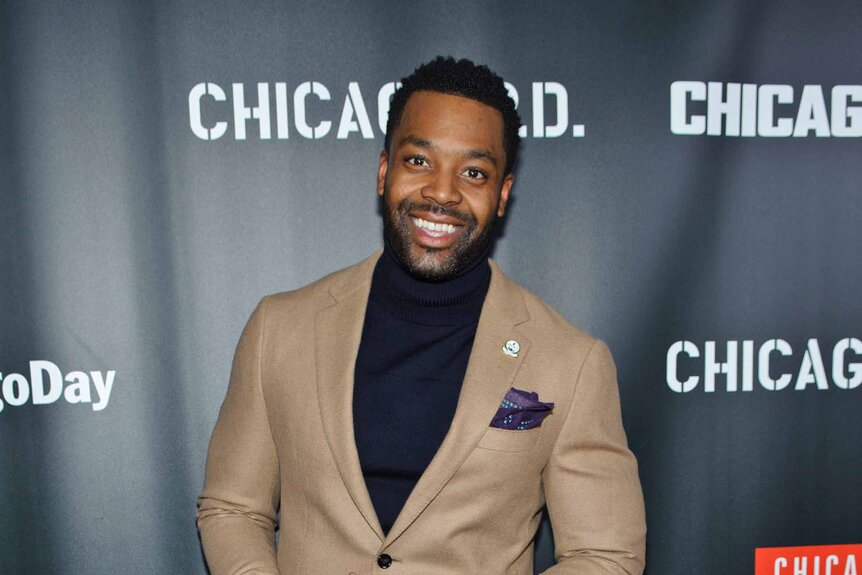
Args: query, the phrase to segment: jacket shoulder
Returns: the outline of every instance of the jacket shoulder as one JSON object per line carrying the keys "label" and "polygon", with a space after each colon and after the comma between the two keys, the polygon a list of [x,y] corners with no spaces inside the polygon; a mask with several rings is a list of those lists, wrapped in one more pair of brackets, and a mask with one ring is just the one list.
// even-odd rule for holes
{"label": "jacket shoulder", "polygon": [[573,324],[543,299],[527,289],[522,287],[522,291],[528,311],[533,321],[540,325],[546,326],[565,335],[569,340],[583,340],[591,342],[595,339],[590,333],[579,327]]}
{"label": "jacket shoulder", "polygon": [[351,266],[332,272],[309,284],[298,289],[271,294],[264,297],[261,301],[260,307],[265,307],[268,315],[273,314],[277,315],[288,314],[294,317],[298,314],[314,314],[319,310],[332,304],[346,294],[358,289],[367,288],[370,284],[372,272],[379,256],[379,251],[368,258]]}
{"label": "jacket shoulder", "polygon": [[592,345],[595,339],[591,334],[573,324],[542,298],[528,289],[522,286],[510,278],[497,267],[497,271],[507,291],[517,294],[525,307],[527,320],[521,327],[534,334],[540,339],[545,339],[552,336],[569,344],[574,343]]}
{"label": "jacket shoulder", "polygon": [[526,288],[516,283],[494,266],[500,282],[498,305],[521,308],[511,313],[516,316],[517,329],[533,343],[529,355],[529,361],[543,366],[547,369],[580,370],[592,350],[596,348],[607,349],[606,345],[586,331],[574,325],[543,299]]}

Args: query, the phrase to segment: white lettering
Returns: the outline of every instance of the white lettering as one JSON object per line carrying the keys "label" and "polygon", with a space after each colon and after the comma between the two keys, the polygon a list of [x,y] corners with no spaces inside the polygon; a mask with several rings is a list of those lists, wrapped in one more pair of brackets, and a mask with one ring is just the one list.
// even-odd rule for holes
{"label": "white lettering", "polygon": [[[248,122],[257,120],[260,140],[272,139],[272,120],[274,115],[276,137],[280,140],[290,140],[291,121],[300,137],[308,139],[321,139],[332,133],[339,139],[346,140],[354,132],[361,134],[363,139],[373,139],[375,135],[372,116],[361,94],[361,86],[357,81],[348,84],[337,130],[333,130],[333,122],[330,118],[312,122],[309,97],[314,96],[322,103],[332,99],[329,89],[321,82],[307,81],[299,84],[293,92],[292,105],[287,82],[274,82],[274,97],[270,92],[270,84],[266,82],[257,83],[257,105],[247,105],[246,85],[242,83],[232,83],[230,93],[235,140],[248,139]],[[532,110],[535,138],[556,138],[566,134],[570,117],[568,91],[560,82],[532,82],[535,96]],[[201,82],[193,86],[189,93],[189,126],[196,137],[205,140],[214,140],[222,137],[228,129],[228,122],[223,118],[211,127],[207,125],[208,116],[204,107],[204,98],[208,96],[219,103],[229,98],[218,84]],[[392,95],[400,86],[400,82],[389,82],[382,85],[377,93],[377,127],[385,134]],[[585,137],[584,124],[572,124],[571,135],[576,138]],[[518,109],[518,90],[510,83],[503,83]],[[521,125],[518,132],[521,137],[527,137],[527,125]],[[546,103],[551,103],[554,112],[545,109]],[[323,114],[331,113],[332,108],[326,107]]]}
{"label": "white lettering", "polygon": [[[721,375],[726,376],[724,389],[730,393],[739,391],[754,392],[755,369],[760,386],[769,391],[781,391],[788,388],[793,381],[793,374],[784,366],[774,378],[774,352],[784,357],[794,356],[792,346],[785,339],[771,339],[762,343],[755,356],[755,341],[745,340],[741,342],[741,359],[738,340],[724,341],[725,351],[723,361],[717,359],[719,342],[705,341],[703,347],[704,392],[713,394],[716,390],[716,378]],[[812,337],[806,341],[805,350],[798,356],[794,391],[806,391],[813,383],[818,391],[828,391],[830,379],[836,388],[850,390],[862,387],[862,339],[849,337],[838,340],[832,348],[831,371],[827,369],[818,339]],[[700,348],[691,341],[679,340],[670,345],[666,355],[666,383],[671,390],[677,393],[686,393],[696,389],[701,379],[694,374],[683,380],[680,376],[681,357],[685,355],[692,359],[700,357]]]}
{"label": "white lettering", "polygon": [[770,371],[770,355],[774,350],[785,356],[791,356],[792,350],[788,342],[782,339],[773,339],[767,341],[760,347],[758,361],[759,366],[758,374],[760,383],[763,388],[772,391],[780,391],[787,387],[790,383],[792,378],[790,374],[784,374],[776,380],[771,378]]}
{"label": "white lettering", "polygon": [[811,129],[815,130],[816,137],[830,137],[829,120],[821,85],[806,85],[803,89],[800,99],[796,121],[793,134],[794,137],[806,137]]}
{"label": "white lettering", "polygon": [[244,88],[242,83],[233,83],[234,128],[236,140],[246,140],[246,122],[250,119],[258,119],[260,138],[266,140],[271,138],[269,95],[269,83],[257,83],[258,99],[258,106],[251,108],[245,106],[244,99]]}
{"label": "white lettering", "polygon": [[851,554],[847,556],[847,562],[845,566],[845,571],[843,575],[857,575],[856,556],[855,554]]}
{"label": "white lettering", "polygon": [[774,103],[789,104],[793,102],[793,88],[788,85],[773,85],[765,84],[760,86],[758,93],[758,135],[765,137],[782,137],[791,136],[793,129],[793,121],[788,118],[774,118]]}
{"label": "white lettering", "polygon": [[704,370],[705,374],[704,391],[710,393],[715,391],[715,376],[718,374],[726,374],[726,387],[728,392],[735,392],[737,389],[737,341],[727,341],[726,354],[727,358],[725,362],[721,363],[716,361],[715,341],[707,341],[705,344],[705,351]]}
{"label": "white lettering", "polygon": [[[562,136],[567,131],[568,123],[568,95],[564,86],[556,82],[534,82],[532,86],[533,106],[533,137],[540,138],[549,138]],[[554,96],[556,104],[556,123],[552,125],[545,125],[545,111],[544,104],[546,95]]]}
{"label": "white lettering", "polygon": [[[740,136],[740,103],[741,85],[737,83],[729,83],[725,85],[719,82],[708,82],[707,135],[715,135]],[[726,118],[726,130],[722,130],[722,117]],[[726,100],[722,96],[722,87],[726,85]]]}
{"label": "white lettering", "polygon": [[828,384],[820,350],[819,345],[816,339],[809,339],[807,343],[807,348],[804,355],[795,386],[796,391],[804,390],[807,385],[811,383],[816,383],[818,390],[824,390],[828,389]]}
{"label": "white lettering", "polygon": [[385,134],[387,126],[390,107],[392,97],[397,89],[401,87],[401,82],[389,82],[382,86],[378,93],[378,123],[381,133]]}
{"label": "white lettering", "polygon": [[749,392],[753,391],[754,357],[754,342],[750,340],[744,340],[742,347],[742,392]]}
{"label": "white lettering", "polygon": [[[64,377],[58,366],[53,362],[45,360],[34,360],[30,362],[30,380],[24,374],[10,373],[4,377],[0,372],[0,399],[0,413],[4,410],[6,404],[16,407],[22,406],[32,400],[33,406],[52,404],[63,398],[69,404],[93,403],[92,407],[94,411],[102,411],[109,405],[116,374],[115,370],[86,372],[80,371],[71,371]],[[91,380],[98,400],[94,404],[92,398]]]}
{"label": "white lettering", "polygon": [[862,103],[862,86],[856,85],[838,85],[833,88],[831,96],[831,121],[832,135],[838,137],[862,137],[862,106],[848,107],[848,101],[855,103]]}
{"label": "white lettering", "polygon": [[285,83],[281,82],[275,84],[276,99],[276,121],[277,139],[289,139],[289,120],[288,107],[287,88]]}
{"label": "white lettering", "polygon": [[678,341],[671,345],[667,353],[666,364],[667,374],[666,378],[667,384],[673,392],[684,393],[692,391],[697,385],[700,379],[696,376],[691,376],[683,382],[678,379],[677,370],[678,357],[680,353],[686,353],[689,357],[696,358],[700,356],[699,350],[696,345],[689,341]]}
{"label": "white lettering", "polygon": [[[41,360],[30,361],[30,377],[32,393],[32,400],[34,405],[47,404],[56,402],[60,397],[63,390],[62,375],[59,369],[53,362]],[[49,392],[45,392],[43,373],[48,374],[49,384]]]}
{"label": "white lettering", "polygon": [[544,126],[545,137],[559,137],[565,134],[568,128],[568,112],[569,108],[568,101],[568,94],[565,87],[561,84],[557,82],[544,82],[544,94],[556,97],[556,124]]}
{"label": "white lettering", "polygon": [[[675,81],[670,84],[670,129],[673,134],[684,135],[788,137],[806,138],[813,132],[816,137],[862,137],[862,106],[852,104],[862,104],[862,85],[835,85],[831,91],[831,111],[827,109],[824,86],[815,84],[802,86],[795,115],[789,110],[785,113],[777,112],[776,105],[793,105],[795,101],[794,87],[782,84],[746,84],[717,82]],[[691,112],[692,102],[705,102],[706,114]]]}
{"label": "white lettering", "polygon": [[533,82],[532,87],[533,109],[533,137],[538,138],[544,138],[544,95],[542,82]]}
{"label": "white lettering", "polygon": [[706,118],[701,115],[692,115],[690,121],[688,117],[688,101],[706,101],[707,87],[703,82],[683,81],[676,81],[671,84],[670,93],[671,108],[670,112],[671,120],[671,133],[678,135],[700,135],[706,132]]}
{"label": "white lettering", "polygon": [[203,126],[202,119],[200,101],[204,95],[209,95],[216,101],[225,101],[226,97],[225,92],[217,85],[213,83],[199,83],[192,88],[189,95],[189,106],[190,126],[193,133],[199,138],[205,140],[214,140],[223,136],[227,130],[227,122],[221,121],[216,123],[213,128],[208,129]]}
{"label": "white lettering", "polygon": [[752,137],[757,135],[756,132],[757,126],[756,122],[757,116],[757,84],[742,84],[742,91],[741,135],[744,137]]}
{"label": "white lettering", "polygon": [[858,355],[862,355],[862,341],[856,338],[844,338],[837,343],[833,349],[833,359],[832,368],[833,380],[836,386],[842,389],[854,389],[862,383],[862,363],[859,362],[851,363],[847,366],[848,372],[853,375],[849,379],[844,372],[844,366],[847,352],[851,350]]}
{"label": "white lettering", "polygon": [[[508,82],[504,82],[504,85],[510,98],[513,100],[516,110],[518,109],[519,103],[519,94],[515,86]],[[527,126],[522,124],[519,128],[518,133],[520,138],[527,138]]]}
{"label": "white lettering", "polygon": [[91,403],[90,378],[85,372],[77,371],[72,371],[65,377],[65,381],[69,382],[64,392],[64,396],[67,402],[71,404],[82,403]]}
{"label": "white lettering", "polygon": [[294,93],[294,113],[297,131],[304,137],[310,139],[320,139],[326,136],[329,132],[331,128],[332,122],[328,120],[321,121],[314,127],[308,125],[306,118],[306,99],[311,94],[317,96],[320,101],[330,101],[331,97],[328,88],[320,83],[307,81],[299,85]]}
{"label": "white lettering", "polygon": [[90,373],[98,398],[97,402],[93,404],[92,409],[95,411],[100,411],[106,408],[109,401],[116,372],[113,370],[108,370],[105,377],[100,371],[91,371]]}
{"label": "white lettering", "polygon": [[16,373],[11,373],[4,378],[2,384],[2,391],[3,399],[11,406],[20,406],[24,404],[29,400],[30,394],[30,390],[29,383],[24,375]]}
{"label": "white lettering", "polygon": [[336,138],[339,139],[346,139],[351,132],[361,131],[363,138],[368,139],[374,139],[374,134],[358,83],[356,82],[350,82],[348,88],[348,94],[345,98],[344,106]]}

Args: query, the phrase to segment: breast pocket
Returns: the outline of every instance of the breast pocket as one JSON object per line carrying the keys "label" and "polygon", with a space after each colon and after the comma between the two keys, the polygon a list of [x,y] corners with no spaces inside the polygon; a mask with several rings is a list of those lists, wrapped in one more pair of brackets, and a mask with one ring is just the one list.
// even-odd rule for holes
{"label": "breast pocket", "polygon": [[543,428],[539,427],[527,430],[511,430],[488,427],[484,434],[477,445],[477,448],[494,451],[507,452],[519,452],[528,451],[534,448],[537,444]]}

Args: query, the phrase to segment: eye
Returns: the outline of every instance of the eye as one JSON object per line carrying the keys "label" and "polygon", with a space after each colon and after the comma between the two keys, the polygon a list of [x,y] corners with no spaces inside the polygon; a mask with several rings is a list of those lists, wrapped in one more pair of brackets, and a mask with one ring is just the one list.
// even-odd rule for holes
{"label": "eye", "polygon": [[428,161],[424,156],[418,155],[411,155],[405,158],[405,162],[409,165],[417,167],[423,167],[428,166]]}
{"label": "eye", "polygon": [[471,167],[466,169],[461,173],[468,178],[478,180],[483,180],[487,179],[487,175],[482,169]]}

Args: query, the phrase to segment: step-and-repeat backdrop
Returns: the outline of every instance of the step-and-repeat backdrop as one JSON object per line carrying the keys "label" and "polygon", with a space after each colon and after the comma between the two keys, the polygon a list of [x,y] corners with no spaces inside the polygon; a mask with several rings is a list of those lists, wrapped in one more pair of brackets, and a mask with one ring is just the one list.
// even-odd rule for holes
{"label": "step-and-repeat backdrop", "polygon": [[[513,278],[540,295],[575,323],[609,342],[618,364],[625,425],[639,462],[647,507],[649,575],[855,575],[861,568],[862,520],[862,59],[862,5],[856,0],[779,2],[735,0],[706,2],[130,2],[0,2],[0,498],[0,573],[9,574],[206,573],[193,518],[209,439],[226,387],[233,349],[245,320],[262,294],[292,289],[369,255],[382,241],[374,182],[389,99],[397,80],[437,54],[464,56],[489,65],[505,78],[522,116],[523,152],[511,207],[494,257]],[[553,564],[553,546],[546,521],[537,542],[536,572]]]}

